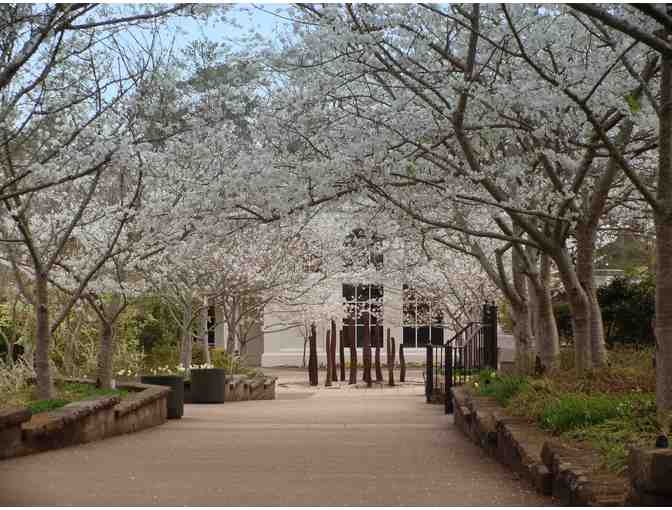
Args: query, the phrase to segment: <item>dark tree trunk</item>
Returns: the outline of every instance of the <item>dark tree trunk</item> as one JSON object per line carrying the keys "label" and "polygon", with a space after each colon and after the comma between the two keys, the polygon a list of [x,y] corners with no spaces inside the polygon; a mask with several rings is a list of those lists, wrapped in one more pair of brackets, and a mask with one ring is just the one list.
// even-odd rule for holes
{"label": "dark tree trunk", "polygon": [[346,378],[345,375],[345,353],[344,346],[343,329],[339,333],[339,340],[340,374],[340,380],[344,382]]}
{"label": "dark tree trunk", "polygon": [[400,343],[399,346],[400,369],[400,375],[399,379],[400,383],[404,383],[405,382],[406,372],[406,367],[404,351],[404,347],[403,343]]}
{"label": "dark tree trunk", "polygon": [[358,362],[357,358],[356,331],[354,326],[348,326],[346,330],[347,336],[348,341],[350,346],[350,365],[349,384],[356,384],[357,380],[357,366]]}
{"label": "dark tree trunk", "polygon": [[314,386],[318,385],[318,371],[317,348],[317,336],[316,331],[314,323],[311,327],[309,343],[309,366],[308,364],[310,386]]}
{"label": "dark tree trunk", "polygon": [[364,328],[363,350],[364,364],[364,379],[368,387],[372,386],[371,363],[372,359],[371,342],[371,335],[370,326],[368,323]]}
{"label": "dark tree trunk", "polygon": [[388,376],[388,386],[395,386],[394,378],[395,352],[395,339],[390,337],[390,331],[388,327],[387,334],[387,354]]}
{"label": "dark tree trunk", "polygon": [[325,349],[327,357],[326,360],[326,371],[325,386],[329,388],[332,384],[332,374],[331,351],[331,344],[330,331],[327,331],[326,334]]}
{"label": "dark tree trunk", "polygon": [[330,349],[331,371],[331,377],[332,381],[338,381],[338,376],[336,360],[336,350],[337,346],[336,337],[337,337],[336,330],[336,323],[332,318],[331,325],[331,332],[330,343],[331,351]]}
{"label": "dark tree trunk", "polygon": [[383,338],[382,331],[377,327],[374,328],[375,334],[374,333],[375,345],[375,360],[376,382],[383,382],[383,377],[381,363],[381,359],[380,354],[381,350],[382,336]]}

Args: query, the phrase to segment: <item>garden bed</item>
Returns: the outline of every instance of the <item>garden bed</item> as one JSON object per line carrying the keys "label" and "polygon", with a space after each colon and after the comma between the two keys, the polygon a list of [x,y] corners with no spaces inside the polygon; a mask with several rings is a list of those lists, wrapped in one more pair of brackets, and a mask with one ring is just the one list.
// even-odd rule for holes
{"label": "garden bed", "polygon": [[[118,394],[91,398],[65,404],[34,415],[28,407],[15,407],[0,410],[0,459],[24,455],[96,440],[143,429],[161,424],[166,421],[166,400],[169,390],[163,387],[131,383],[120,384]],[[65,384],[89,384],[93,385],[93,381],[69,380]],[[122,401],[120,394],[125,396]]]}
{"label": "garden bed", "polygon": [[[623,504],[627,501],[672,501],[672,456],[669,449],[651,450],[659,430],[655,417],[655,379],[652,373],[650,351],[623,350],[610,352],[611,366],[599,369],[580,377],[567,366],[543,377],[520,377],[483,372],[463,387],[454,389],[452,393],[456,426],[489,453],[530,481],[540,492],[558,497],[566,505],[593,504]],[[669,490],[652,480],[661,478],[661,472],[667,474]]]}

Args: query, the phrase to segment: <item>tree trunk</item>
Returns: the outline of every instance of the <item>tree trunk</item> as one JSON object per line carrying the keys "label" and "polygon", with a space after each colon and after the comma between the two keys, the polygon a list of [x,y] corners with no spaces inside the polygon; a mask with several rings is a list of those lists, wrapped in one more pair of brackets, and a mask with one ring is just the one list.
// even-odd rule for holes
{"label": "tree trunk", "polygon": [[579,375],[592,368],[591,329],[591,308],[589,299],[580,283],[567,252],[563,249],[562,256],[558,257],[556,261],[561,279],[566,292],[571,314],[575,351],[575,368]]}
{"label": "tree trunk", "polygon": [[372,384],[371,367],[371,346],[370,329],[370,325],[366,324],[364,328],[363,348],[364,374],[363,378],[369,388]]}
{"label": "tree trunk", "polygon": [[350,348],[350,365],[349,384],[356,384],[357,380],[357,366],[358,362],[357,357],[356,334],[356,330],[354,326],[347,326],[346,333],[348,337]]}
{"label": "tree trunk", "polygon": [[35,366],[38,394],[38,398],[44,400],[54,398],[54,388],[52,374],[50,368],[49,358],[51,342],[50,322],[48,304],[48,280],[46,274],[38,272],[35,279],[35,290],[36,328],[35,335],[36,339],[35,360]]}
{"label": "tree trunk", "polygon": [[662,60],[661,65],[660,102],[658,191],[657,189],[658,209],[654,215],[656,226],[656,321],[655,325],[656,341],[656,399],[658,414],[658,420],[664,433],[669,433],[672,416],[672,56],[661,55]]}
{"label": "tree trunk", "polygon": [[235,352],[237,321],[237,300],[233,297],[230,309],[230,316],[227,320],[228,332],[227,336],[226,353],[233,355]]}
{"label": "tree trunk", "polygon": [[515,361],[516,371],[520,374],[528,374],[532,373],[534,366],[534,346],[531,325],[531,318],[530,309],[527,303],[527,299],[519,303],[511,305],[513,328],[512,332],[514,337],[515,347]]}
{"label": "tree trunk", "polygon": [[527,288],[527,279],[522,270],[522,264],[521,255],[516,248],[512,253],[512,274],[513,282],[516,293],[516,299],[511,300],[513,324],[513,333],[515,345],[515,363],[516,369],[519,374],[532,374],[534,367],[534,355],[535,351],[534,338],[532,331],[532,316],[529,304]]}
{"label": "tree trunk", "polygon": [[182,329],[182,342],[181,355],[180,357],[182,365],[187,369],[191,366],[192,358],[192,346],[193,342],[192,337],[192,303],[190,299],[187,299],[183,304]]}
{"label": "tree trunk", "polygon": [[346,378],[345,373],[345,354],[344,345],[343,330],[339,331],[339,350],[340,372],[340,381],[345,381]]}
{"label": "tree trunk", "polygon": [[387,334],[387,355],[388,377],[388,386],[395,386],[394,377],[395,353],[395,339],[390,337],[390,331],[388,327]]}
{"label": "tree trunk", "polygon": [[590,333],[591,367],[597,367],[606,365],[607,359],[602,318],[594,282],[594,258],[595,232],[587,225],[579,223],[576,228],[577,256],[576,271],[578,279],[589,301],[590,317]]}
{"label": "tree trunk", "polygon": [[538,278],[531,279],[530,294],[534,293],[536,302],[535,311],[537,315],[535,337],[537,351],[543,370],[553,369],[559,365],[560,351],[557,325],[553,311],[552,298],[550,292],[550,257],[542,253],[541,258],[539,274]]}
{"label": "tree trunk", "polygon": [[335,320],[332,319],[331,322],[330,353],[331,369],[331,373],[332,381],[338,381],[338,376],[336,358],[336,354],[337,344],[336,339],[337,335],[336,326]]}
{"label": "tree trunk", "polygon": [[315,325],[313,324],[310,329],[309,350],[309,363],[308,367],[309,373],[309,381],[311,386],[317,386],[319,382],[318,381],[318,370],[317,347],[317,337]]}
{"label": "tree trunk", "polygon": [[374,336],[375,340],[375,360],[376,382],[383,382],[383,377],[381,363],[381,345],[383,336],[382,334],[382,330],[375,326],[374,331],[376,332]]}
{"label": "tree trunk", "polygon": [[211,358],[209,348],[209,332],[208,323],[209,315],[207,303],[207,298],[204,298],[203,306],[201,312],[201,347],[203,355],[204,364],[211,365]]}
{"label": "tree trunk", "polygon": [[100,319],[100,347],[97,360],[97,375],[96,379],[98,387],[105,389],[112,389],[113,369],[114,339],[112,325],[106,320]]}
{"label": "tree trunk", "polygon": [[328,387],[332,385],[332,374],[331,351],[331,333],[328,329],[326,332],[325,348],[326,358],[326,371],[325,386]]}
{"label": "tree trunk", "polygon": [[400,383],[405,383],[406,373],[406,365],[404,351],[404,346],[403,342],[400,342],[399,347],[400,369],[400,375],[399,379]]}

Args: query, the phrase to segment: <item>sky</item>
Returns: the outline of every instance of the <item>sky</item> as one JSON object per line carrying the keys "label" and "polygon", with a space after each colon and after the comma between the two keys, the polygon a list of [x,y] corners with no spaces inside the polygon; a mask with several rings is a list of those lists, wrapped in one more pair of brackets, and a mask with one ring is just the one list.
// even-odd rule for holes
{"label": "sky", "polygon": [[272,13],[287,8],[289,4],[238,4],[228,16],[243,28],[237,28],[228,23],[222,22],[216,19],[211,19],[206,24],[192,20],[181,19],[178,26],[186,33],[175,40],[178,48],[183,47],[189,42],[195,39],[201,39],[205,37],[214,42],[226,42],[235,48],[235,39],[245,35],[246,31],[253,28],[264,36],[272,37],[279,25],[285,25],[289,23]]}

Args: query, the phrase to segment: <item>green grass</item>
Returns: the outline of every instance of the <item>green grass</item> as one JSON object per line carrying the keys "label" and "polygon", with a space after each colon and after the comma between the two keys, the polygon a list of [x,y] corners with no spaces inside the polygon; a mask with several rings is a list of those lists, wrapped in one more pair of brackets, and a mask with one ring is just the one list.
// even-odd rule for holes
{"label": "green grass", "polygon": [[510,400],[519,393],[527,386],[528,382],[527,377],[511,376],[493,376],[489,371],[480,373],[476,382],[479,394],[482,396],[487,396],[494,397],[499,404],[505,407],[509,404]]}
{"label": "green grass", "polygon": [[20,399],[13,399],[13,405],[23,405],[29,408],[32,414],[36,414],[51,411],[62,407],[70,403],[78,401],[95,399],[107,396],[118,396],[123,399],[128,395],[128,391],[119,389],[109,390],[97,388],[93,385],[87,384],[66,382],[68,383],[56,383],[56,398],[44,400],[37,400],[32,398],[30,392],[23,392],[19,395]]}
{"label": "green grass", "polygon": [[47,400],[32,401],[27,406],[33,415],[39,413],[51,411],[62,407],[71,402],[63,399],[51,399]]}

